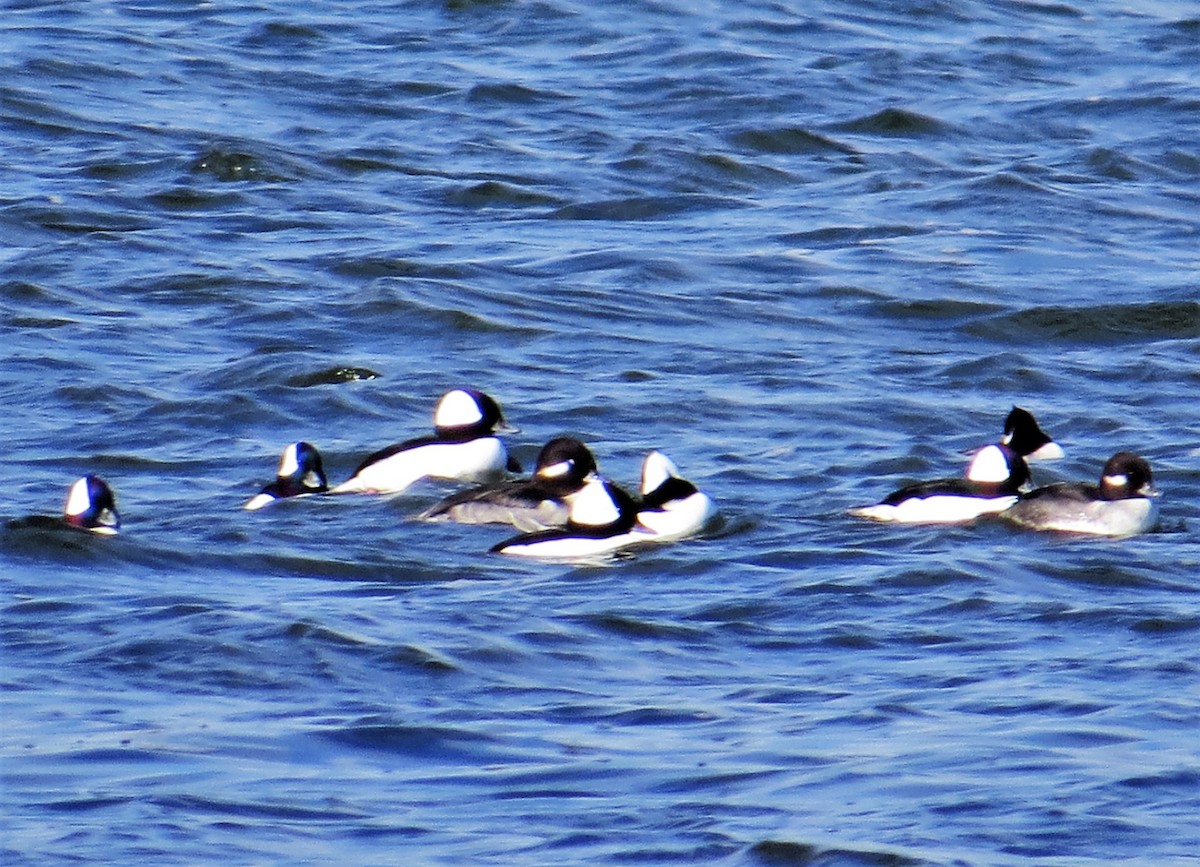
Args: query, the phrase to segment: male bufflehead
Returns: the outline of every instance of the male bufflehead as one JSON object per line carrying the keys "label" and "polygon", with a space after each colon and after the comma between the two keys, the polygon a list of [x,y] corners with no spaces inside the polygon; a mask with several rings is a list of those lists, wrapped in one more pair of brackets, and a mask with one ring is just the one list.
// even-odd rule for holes
{"label": "male bufflehead", "polygon": [[68,490],[62,514],[57,516],[43,515],[32,515],[6,522],[6,527],[16,530],[30,529],[37,530],[80,530],[99,535],[116,535],[120,528],[120,519],[116,508],[114,495],[108,484],[99,476],[87,475],[74,482]]}
{"label": "male bufflehead", "polygon": [[1028,462],[1054,460],[1061,459],[1064,455],[1063,448],[1041,429],[1033,415],[1026,410],[1014,405],[1007,417],[1000,443],[1011,448]]}
{"label": "male bufflehead", "polygon": [[120,519],[116,508],[115,497],[111,488],[103,479],[95,475],[87,475],[74,482],[68,492],[64,507],[63,521],[69,526],[101,535],[116,535],[120,528]]}
{"label": "male bufflehead", "polygon": [[1000,517],[1027,528],[1110,536],[1127,536],[1143,532],[1155,526],[1158,515],[1157,492],[1153,487],[1150,467],[1144,459],[1130,452],[1118,452],[1105,463],[1098,486],[1087,483],[1059,483],[1036,489],[1021,496],[1014,506],[1001,513]]}
{"label": "male bufflehead", "polygon": [[289,445],[282,452],[276,479],[243,505],[244,510],[256,510],[279,499],[325,492],[329,489],[320,454],[316,448],[309,443],[300,441]]}
{"label": "male bufflehead", "polygon": [[519,471],[519,466],[509,458],[505,445],[496,435],[498,430],[513,431],[505,423],[499,406],[490,396],[473,389],[455,389],[445,394],[438,402],[434,415],[435,434],[389,446],[368,456],[348,480],[333,488],[331,493],[400,493],[422,478],[431,478],[482,481],[499,478],[508,470]]}
{"label": "male bufflehead", "polygon": [[456,493],[444,499],[419,515],[420,520],[449,520],[467,524],[501,523],[510,524],[525,533],[563,526],[568,522],[571,505],[584,485],[588,476],[596,471],[597,466],[593,455],[583,443],[572,437],[558,437],[547,442],[540,452],[531,478],[482,486]]}
{"label": "male bufflehead", "polygon": [[875,520],[908,523],[950,523],[965,522],[985,514],[1002,511],[1015,503],[1021,487],[1029,481],[1029,470],[1023,458],[1005,444],[993,444],[980,449],[970,463],[965,478],[936,480],[912,485],[893,492],[879,504],[852,509],[850,514]]}
{"label": "male bufflehead", "polygon": [[680,477],[678,469],[670,459],[659,451],[651,451],[643,461],[641,484],[642,499],[638,511],[638,525],[651,534],[654,540],[663,541],[683,538],[701,532],[717,512],[712,500],[692,483]]}
{"label": "male bufflehead", "polygon": [[115,503],[115,497],[109,485],[99,476],[87,475],[74,482],[68,490],[62,514],[58,516],[33,515],[10,521],[6,525],[9,529],[61,530],[65,528],[84,531],[99,535],[116,535],[120,528],[120,520]]}
{"label": "male bufflehead", "polygon": [[494,546],[490,552],[534,558],[563,559],[588,558],[610,553],[627,546],[653,540],[652,535],[637,529],[637,506],[629,495],[602,477],[592,473],[572,505],[567,526],[516,536]]}

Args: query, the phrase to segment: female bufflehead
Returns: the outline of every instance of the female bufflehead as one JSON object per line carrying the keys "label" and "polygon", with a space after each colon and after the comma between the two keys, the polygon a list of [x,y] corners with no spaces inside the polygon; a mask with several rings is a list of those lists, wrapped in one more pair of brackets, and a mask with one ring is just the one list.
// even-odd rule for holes
{"label": "female bufflehead", "polygon": [[499,478],[507,470],[519,471],[519,466],[509,458],[505,445],[496,435],[498,430],[511,431],[504,423],[500,408],[490,396],[473,389],[456,389],[447,393],[439,400],[434,415],[435,433],[387,447],[368,456],[348,480],[332,489],[331,493],[400,493],[422,478],[431,478],[482,481]]}
{"label": "female bufflehead", "polygon": [[1041,429],[1033,415],[1023,408],[1014,406],[1005,420],[1004,432],[999,442],[1012,449],[1028,462],[1061,459],[1064,455],[1064,449]]}
{"label": "female bufflehead", "polygon": [[593,455],[583,443],[573,437],[558,437],[547,442],[540,452],[531,478],[478,487],[451,495],[419,515],[420,520],[450,520],[467,524],[500,523],[510,524],[525,532],[530,532],[563,526],[568,522],[571,505],[584,485],[588,476],[596,471],[597,466]]}
{"label": "female bufflehead", "polygon": [[1021,496],[1015,505],[1000,514],[1002,518],[1027,528],[1110,536],[1127,536],[1146,531],[1154,526],[1158,515],[1157,492],[1153,487],[1150,467],[1144,459],[1130,452],[1118,452],[1106,462],[1098,485],[1083,483],[1059,483],[1040,488]]}
{"label": "female bufflehead", "polygon": [[587,558],[610,553],[630,545],[654,540],[649,534],[636,528],[637,507],[631,497],[615,485],[592,473],[572,505],[568,522],[565,527],[516,536],[494,546],[490,552],[534,558],[565,559]]}
{"label": "female bufflehead", "polygon": [[276,500],[303,495],[326,492],[329,488],[318,449],[306,442],[297,442],[289,445],[283,450],[275,481],[264,487],[259,493],[244,504],[244,510],[256,510]]}
{"label": "female bufflehead", "polygon": [[1023,458],[1005,444],[994,444],[980,449],[971,461],[965,478],[936,480],[912,485],[893,492],[879,504],[850,510],[851,514],[876,520],[909,523],[954,523],[968,521],[984,514],[1000,512],[1015,503],[1020,489],[1030,478],[1028,468]]}
{"label": "female bufflehead", "polygon": [[716,513],[714,502],[690,482],[680,477],[677,466],[661,452],[652,451],[644,459],[641,480],[642,499],[638,512],[638,524],[659,541],[678,539],[698,533],[707,525]]}

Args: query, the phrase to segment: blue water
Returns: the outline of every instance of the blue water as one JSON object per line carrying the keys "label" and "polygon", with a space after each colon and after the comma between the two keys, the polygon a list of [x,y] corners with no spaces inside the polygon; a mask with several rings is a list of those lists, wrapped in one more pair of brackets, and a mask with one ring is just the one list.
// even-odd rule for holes
{"label": "blue water", "polygon": [[[125,527],[117,539],[9,528],[0,533],[0,821],[3,864],[114,863],[969,865],[1183,864],[1200,861],[1200,421],[1200,17],[1194,4],[1171,2],[483,2],[182,4],[155,0],[137,4],[5,2],[0,22],[0,520],[56,512],[72,479],[96,471],[114,484]],[[429,484],[397,498],[313,498],[247,514],[238,507],[271,477],[286,442],[315,442],[336,482],[373,449],[428,431],[435,398],[462,384],[488,390],[522,432],[510,441],[527,465],[545,440],[569,432],[588,442],[608,476],[632,485],[645,451],[659,447],[720,503],[724,522],[714,534],[597,566],[519,563],[483,553],[509,531],[407,520],[451,488]],[[893,528],[845,515],[912,479],[959,474],[966,450],[995,438],[1012,404],[1027,406],[1069,452],[1035,479],[1094,479],[1110,453],[1128,448],[1148,458],[1163,496],[1159,531],[1119,542],[1040,536],[1002,526]]]}

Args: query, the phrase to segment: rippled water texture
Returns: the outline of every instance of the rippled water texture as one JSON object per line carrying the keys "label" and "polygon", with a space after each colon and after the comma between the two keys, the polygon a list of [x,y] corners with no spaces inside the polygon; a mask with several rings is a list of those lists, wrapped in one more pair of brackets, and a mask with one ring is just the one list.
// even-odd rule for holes
{"label": "rippled water texture", "polygon": [[[0,531],[3,863],[659,864],[680,862],[773,865],[1193,863],[1200,848],[1199,472],[1200,300],[1200,18],[1192,3],[661,3],[491,2],[179,4],[7,3],[0,21],[1,520],[56,512],[72,479],[96,471],[115,486],[125,530],[110,540],[13,525]],[[507,530],[409,521],[450,487],[429,484],[397,498],[318,498],[241,512],[293,439],[316,443],[338,482],[371,450],[427,431],[437,395],[464,384],[491,392],[521,431],[509,440],[527,466],[548,438],[571,433],[591,444],[606,474],[632,485],[646,451],[659,447],[720,503],[724,523],[709,536],[594,566],[520,563],[484,554]],[[960,474],[967,450],[995,438],[1011,405],[1029,407],[1069,454],[1034,471],[1036,480],[1095,479],[1106,457],[1127,448],[1148,458],[1163,496],[1159,531],[1119,542],[1042,536],[995,525],[899,528],[853,520],[845,512],[914,479]]]}

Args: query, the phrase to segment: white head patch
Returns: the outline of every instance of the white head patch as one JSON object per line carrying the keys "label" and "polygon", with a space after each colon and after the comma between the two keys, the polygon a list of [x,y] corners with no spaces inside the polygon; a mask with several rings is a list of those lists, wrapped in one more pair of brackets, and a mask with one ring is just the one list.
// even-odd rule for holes
{"label": "white head patch", "polygon": [[642,470],[641,491],[643,495],[654,491],[671,477],[678,477],[678,470],[675,464],[666,456],[658,451],[652,451],[645,457]]}
{"label": "white head patch", "polygon": [[1003,451],[998,447],[993,445],[984,447],[978,451],[970,463],[967,473],[967,478],[972,481],[990,483],[1004,482],[1011,477],[1011,469]]}
{"label": "white head patch", "polygon": [[1104,476],[1103,480],[1104,485],[1114,487],[1122,488],[1129,484],[1129,479],[1127,475],[1123,474],[1118,474],[1116,475],[1108,475]]}
{"label": "white head patch", "polygon": [[445,394],[440,400],[436,408],[434,416],[434,427],[462,427],[476,424],[483,420],[483,414],[475,398],[465,390],[457,389]]}
{"label": "white head patch", "polygon": [[620,512],[601,479],[593,477],[578,494],[571,507],[570,518],[575,523],[591,526],[603,526],[614,522],[620,518]]}
{"label": "white head patch", "polygon": [[574,469],[574,461],[568,460],[538,469],[537,475],[546,478],[558,478],[568,475]]}
{"label": "white head patch", "polygon": [[82,478],[71,484],[64,509],[65,514],[71,516],[78,516],[87,512],[91,506],[91,501],[89,496],[87,478]]}
{"label": "white head patch", "polygon": [[297,444],[294,443],[289,445],[283,450],[278,470],[277,475],[281,477],[291,477],[299,470],[298,453]]}

